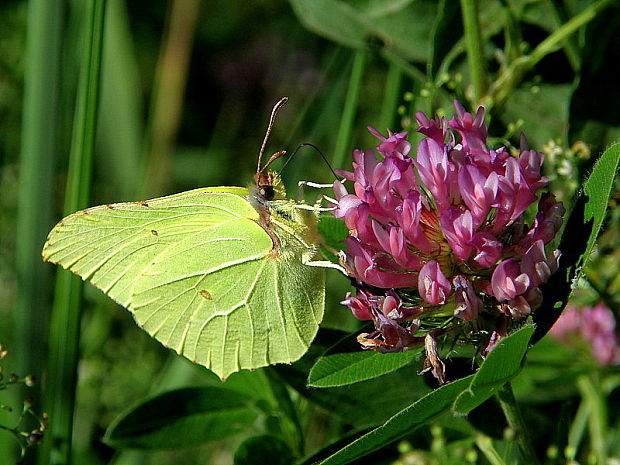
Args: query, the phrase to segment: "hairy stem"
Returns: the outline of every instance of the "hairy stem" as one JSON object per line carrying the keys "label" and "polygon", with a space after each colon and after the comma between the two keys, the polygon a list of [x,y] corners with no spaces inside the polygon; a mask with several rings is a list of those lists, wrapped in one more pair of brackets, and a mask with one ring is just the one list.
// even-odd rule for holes
{"label": "hairy stem", "polygon": [[530,465],[540,465],[530,439],[529,432],[524,422],[513,392],[510,382],[507,382],[498,392],[496,396],[507,420],[509,425],[516,433],[516,440],[524,462]]}

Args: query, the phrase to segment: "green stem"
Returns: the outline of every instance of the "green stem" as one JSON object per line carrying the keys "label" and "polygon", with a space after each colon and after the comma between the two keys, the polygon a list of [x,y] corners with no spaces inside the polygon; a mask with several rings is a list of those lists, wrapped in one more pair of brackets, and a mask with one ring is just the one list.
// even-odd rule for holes
{"label": "green stem", "polygon": [[335,146],[333,164],[335,168],[343,168],[349,150],[348,146],[351,138],[352,129],[357,108],[358,101],[366,60],[366,50],[358,50],[355,54],[343,111]]}
{"label": "green stem", "polygon": [[585,433],[586,427],[590,413],[591,407],[588,401],[582,397],[581,402],[573,418],[568,435],[568,440],[565,455],[568,460],[575,460]]}
{"label": "green stem", "polygon": [[553,32],[534,49],[530,55],[520,57],[512,62],[498,77],[494,83],[490,93],[496,105],[502,103],[514,88],[518,85],[525,73],[532,69],[541,60],[547,55],[555,51],[574,33],[580,28],[596,17],[603,9],[611,5],[614,0],[599,0],[588,7]]}
{"label": "green stem", "polygon": [[293,447],[299,456],[305,455],[305,434],[295,407],[291,398],[287,385],[279,376],[276,371],[269,367],[265,372],[275,399],[277,400],[279,409],[288,419],[291,423],[294,429],[290,441]]}
{"label": "green stem", "polygon": [[461,0],[465,40],[468,62],[473,89],[473,102],[477,104],[487,91],[488,81],[486,63],[484,59],[484,46],[482,41],[480,25],[477,6],[477,0]]}
{"label": "green stem", "polygon": [[506,465],[506,463],[501,456],[494,447],[492,439],[489,437],[478,432],[474,437],[475,444],[480,450],[491,465]]}
{"label": "green stem", "polygon": [[[574,36],[567,38],[563,45],[564,52],[574,72],[578,72],[580,68],[580,53],[576,38]],[[569,17],[567,13],[567,6],[565,1],[561,0],[550,0],[549,3],[554,15],[554,21],[557,27],[569,20]]]}
{"label": "green stem", "polygon": [[168,190],[172,154],[181,119],[189,62],[200,5],[199,0],[172,0],[169,5],[166,31],[162,43],[155,76],[155,81],[148,133],[148,153],[146,170],[142,191],[145,197],[160,195]]}
{"label": "green stem", "polygon": [[[64,464],[71,463],[71,444],[79,352],[79,343],[81,311],[82,281],[68,272],[61,270],[57,276],[55,299],[51,319],[47,395],[45,400],[46,408],[50,415],[50,426],[44,446],[39,457],[39,464]],[[81,73],[77,97],[73,136],[70,157],[67,189],[65,197],[65,214],[85,207],[88,202],[95,142],[99,96],[104,21],[106,0],[90,0],[87,4],[85,19],[85,31]]]}
{"label": "green stem", "polygon": [[496,396],[502,409],[509,425],[516,432],[516,440],[522,455],[523,461],[529,465],[540,465],[531,442],[528,429],[524,422],[509,381],[497,392]]}
{"label": "green stem", "polygon": [[519,27],[519,21],[511,0],[501,0],[503,7],[506,20],[506,23],[504,31],[504,41],[505,39],[504,54],[508,60],[513,60],[519,57],[521,53],[519,49],[523,40],[520,28]]}
{"label": "green stem", "polygon": [[[99,109],[97,143],[97,153],[106,162],[99,164],[101,178],[114,180],[114,193],[109,199],[113,201],[127,200],[138,198],[139,179],[144,175],[143,156],[144,148],[143,97],[140,71],[138,67],[134,40],[129,22],[127,0],[108,0],[106,8],[106,17],[101,84],[101,105]],[[113,312],[106,312],[112,319]]]}
{"label": "green stem", "polygon": [[607,417],[605,396],[601,390],[600,383],[596,372],[589,375],[580,376],[577,380],[577,387],[582,397],[589,407],[588,425],[591,451],[597,460],[596,464],[606,464],[606,458]]}
{"label": "green stem", "polygon": [[390,62],[386,79],[380,118],[380,122],[379,126],[381,130],[387,128],[394,129],[394,124],[396,120],[397,107],[401,97],[401,91],[400,93],[403,72],[402,74],[400,67]]}
{"label": "green stem", "polygon": [[593,19],[605,8],[617,0],[599,0],[588,7],[557,29],[538,45],[531,53],[532,67],[536,64],[545,56],[550,53],[554,52],[574,33],[580,28],[585,25]]}
{"label": "green stem", "polygon": [[[399,67],[403,74],[422,87],[428,82],[428,76],[396,53],[385,48],[380,51],[382,57],[391,65]],[[449,96],[447,92],[445,96]]]}

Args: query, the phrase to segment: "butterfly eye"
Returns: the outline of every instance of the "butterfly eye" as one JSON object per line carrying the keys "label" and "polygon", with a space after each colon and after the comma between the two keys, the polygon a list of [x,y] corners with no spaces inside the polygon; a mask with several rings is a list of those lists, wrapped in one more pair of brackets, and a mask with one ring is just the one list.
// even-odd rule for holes
{"label": "butterfly eye", "polygon": [[275,193],[273,186],[269,185],[267,185],[260,189],[260,193],[263,198],[269,201],[274,199]]}

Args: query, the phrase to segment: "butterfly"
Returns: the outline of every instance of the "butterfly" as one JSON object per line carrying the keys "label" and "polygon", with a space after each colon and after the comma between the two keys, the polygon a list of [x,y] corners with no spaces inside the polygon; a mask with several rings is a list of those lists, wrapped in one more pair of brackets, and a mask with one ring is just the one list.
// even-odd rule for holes
{"label": "butterfly", "polygon": [[319,252],[318,210],[288,198],[278,174],[265,168],[286,152],[276,152],[262,168],[261,159],[277,111],[288,100],[284,97],[274,107],[259,157],[258,168],[251,187],[207,187],[144,201],[109,204],[78,211],[61,220],[49,234],[42,253],[44,260],[62,266],[88,281],[131,312],[137,324],[164,345],[196,363],[207,367],[223,379],[240,369],[252,369],[276,363],[290,363],[300,358],[306,351],[316,334],[324,313],[325,262],[313,261]]}

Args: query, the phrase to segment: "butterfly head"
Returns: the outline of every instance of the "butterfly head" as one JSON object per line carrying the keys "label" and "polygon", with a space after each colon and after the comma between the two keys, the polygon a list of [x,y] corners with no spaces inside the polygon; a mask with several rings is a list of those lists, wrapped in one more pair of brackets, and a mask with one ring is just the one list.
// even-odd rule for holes
{"label": "butterfly head", "polygon": [[286,191],[279,175],[275,172],[271,170],[265,170],[257,173],[254,177],[256,195],[266,201],[279,200],[286,198]]}

